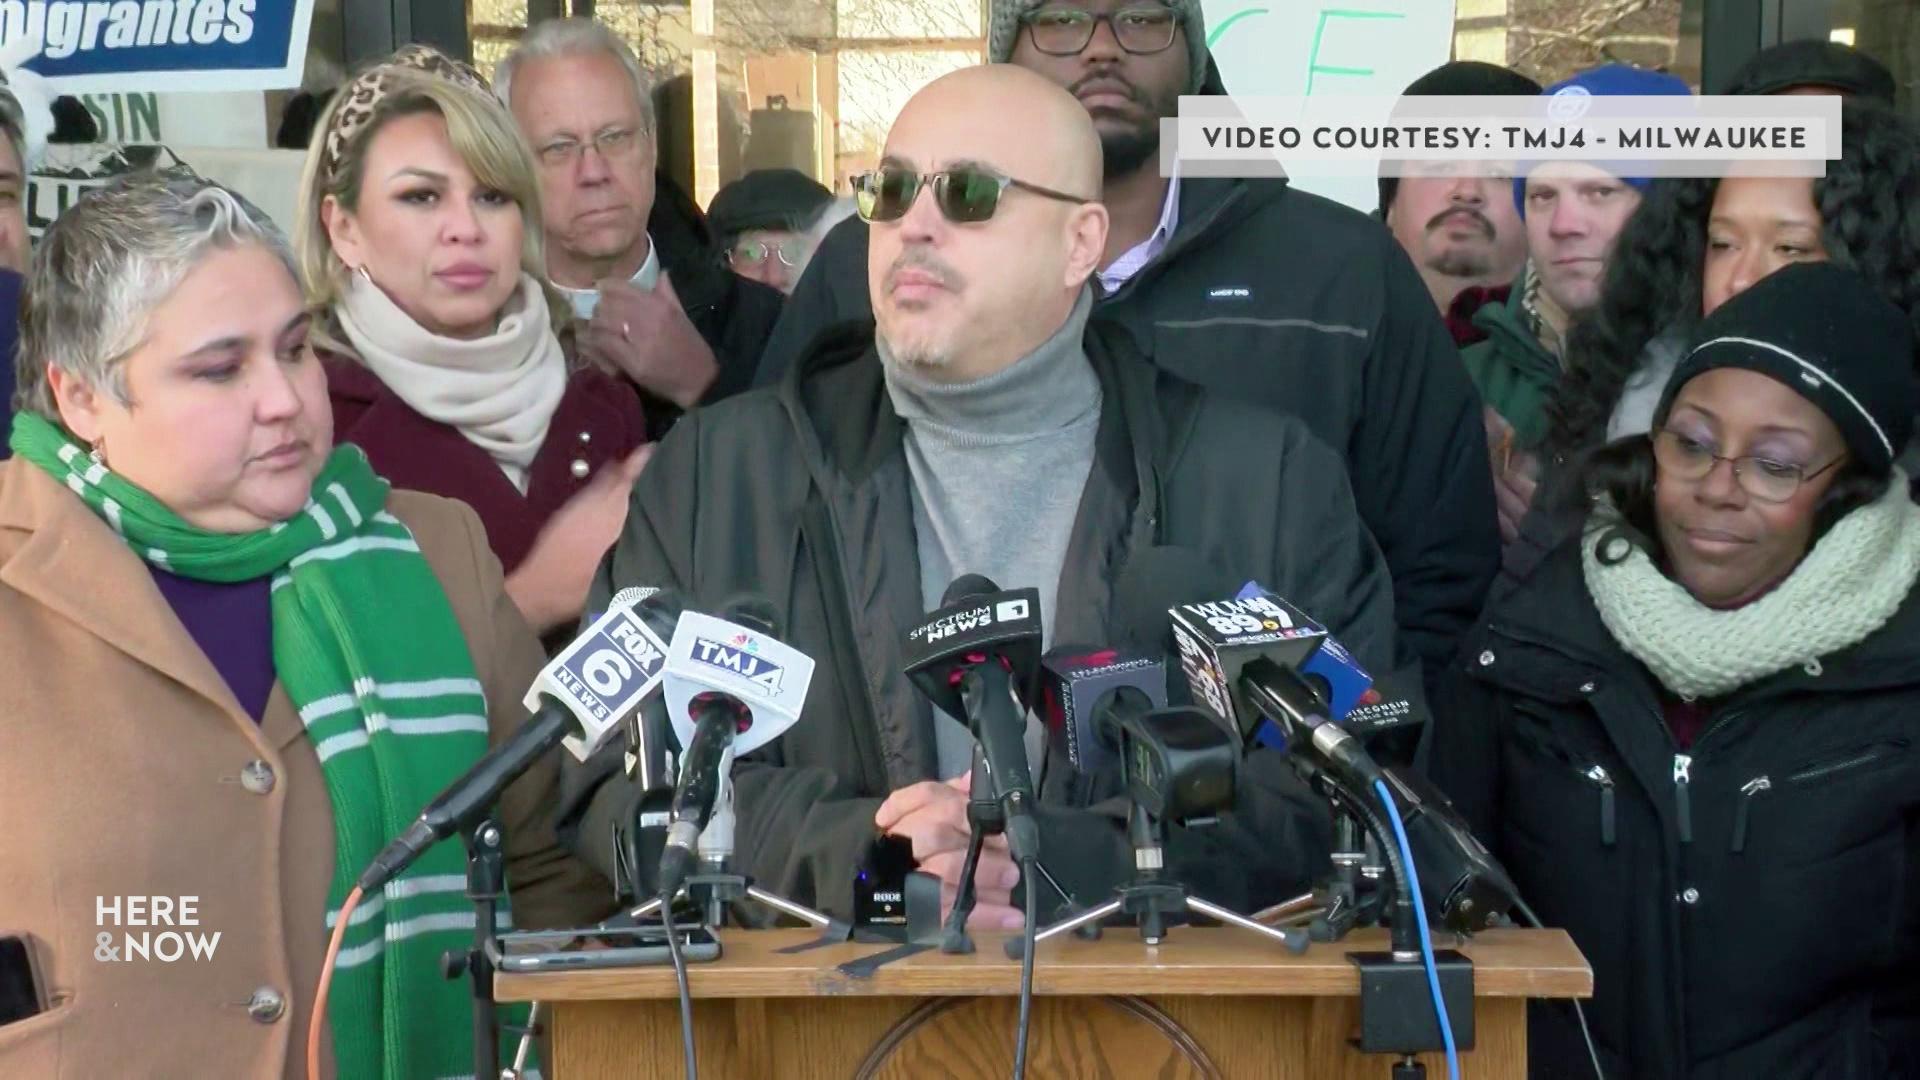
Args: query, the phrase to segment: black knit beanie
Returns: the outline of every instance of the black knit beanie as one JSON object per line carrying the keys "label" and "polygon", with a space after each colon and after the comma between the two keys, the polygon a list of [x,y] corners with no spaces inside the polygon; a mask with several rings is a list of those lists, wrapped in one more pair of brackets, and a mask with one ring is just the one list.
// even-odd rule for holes
{"label": "black knit beanie", "polygon": [[1914,378],[1915,335],[1907,316],[1856,272],[1828,263],[1803,263],[1784,266],[1722,304],[1698,327],[1690,350],[1675,369],[1653,418],[1656,431],[1664,424],[1678,392],[1693,378],[1717,368],[1740,368],[1764,374],[1799,393],[1826,413],[1839,429],[1853,458],[1875,475],[1885,475],[1911,439],[1920,392]]}

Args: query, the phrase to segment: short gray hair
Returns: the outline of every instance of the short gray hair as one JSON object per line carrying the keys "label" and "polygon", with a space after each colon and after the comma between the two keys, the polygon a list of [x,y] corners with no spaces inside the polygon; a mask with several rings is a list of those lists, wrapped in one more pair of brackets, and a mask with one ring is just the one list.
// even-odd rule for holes
{"label": "short gray hair", "polygon": [[16,363],[15,411],[30,411],[57,422],[59,416],[46,373],[50,364],[124,404],[129,403],[124,362],[145,338],[150,315],[211,252],[255,244],[273,253],[297,282],[297,272],[286,240],[263,212],[230,190],[188,173],[147,171],[125,175],[89,192],[56,219],[36,245],[24,289]]}
{"label": "short gray hair", "polygon": [[496,66],[492,81],[493,90],[502,103],[511,110],[512,85],[518,69],[529,60],[603,52],[614,56],[629,77],[636,103],[646,129],[655,131],[655,120],[650,81],[631,47],[610,28],[591,18],[576,17],[543,21],[528,29],[512,49]]}

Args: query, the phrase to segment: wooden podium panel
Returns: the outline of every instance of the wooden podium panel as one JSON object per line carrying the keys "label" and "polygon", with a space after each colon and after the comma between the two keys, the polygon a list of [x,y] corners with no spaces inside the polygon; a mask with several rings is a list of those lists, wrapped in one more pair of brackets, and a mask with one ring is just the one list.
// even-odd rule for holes
{"label": "wooden podium panel", "polygon": [[[1099,942],[1055,939],[1038,947],[1029,1058],[1031,1077],[1273,1078],[1277,1080],[1380,1080],[1389,1060],[1350,1048],[1359,1024],[1358,974],[1346,954],[1387,948],[1384,931],[1360,931],[1338,945],[1316,944],[1301,957],[1233,928],[1179,927],[1159,947],[1146,946],[1133,928],[1110,928]],[[761,1080],[832,1078],[944,1080],[1005,1077],[1012,1063],[1020,967],[1001,952],[1002,935],[978,934],[976,954],[950,957],[932,949],[891,963],[866,980],[846,976],[837,965],[885,950],[886,945],[840,944],[784,955],[777,950],[812,940],[815,930],[722,930],[723,955],[717,962],[689,965],[697,1048],[703,1077]],[[679,1075],[681,1052],[677,991],[670,967],[497,976],[498,999],[546,1001],[553,1034],[551,1075],[560,1079]],[[1525,1077],[1525,1001],[1531,997],[1590,997],[1591,970],[1564,931],[1488,931],[1460,947],[1475,964],[1476,1048],[1461,1055],[1463,1076],[1520,1080]],[[1445,1077],[1442,1055],[1424,1055],[1430,1076]]]}

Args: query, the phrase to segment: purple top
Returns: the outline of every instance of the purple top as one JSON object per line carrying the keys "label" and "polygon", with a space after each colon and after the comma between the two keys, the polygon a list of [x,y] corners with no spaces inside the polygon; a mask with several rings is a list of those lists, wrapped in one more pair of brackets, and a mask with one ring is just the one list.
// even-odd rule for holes
{"label": "purple top", "polygon": [[159,589],[195,641],[231,688],[241,707],[259,724],[276,680],[271,647],[270,579],[265,577],[241,583],[212,583],[183,577],[148,566]]}

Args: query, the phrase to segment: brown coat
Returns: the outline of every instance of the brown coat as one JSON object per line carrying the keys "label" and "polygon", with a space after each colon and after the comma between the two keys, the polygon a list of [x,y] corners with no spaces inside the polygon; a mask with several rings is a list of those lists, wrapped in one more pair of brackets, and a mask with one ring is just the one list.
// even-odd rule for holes
{"label": "brown coat", "polygon": [[[283,688],[275,686],[262,723],[256,726],[164,600],[147,569],[80,500],[31,463],[0,462],[0,653],[10,670],[0,681],[0,934],[24,932],[36,938],[51,1010],[0,1029],[0,1077],[302,1076],[312,998],[325,948],[324,914],[334,859],[332,811],[316,754]],[[473,513],[455,501],[396,491],[388,508],[411,528],[452,603],[487,695],[496,744],[526,718],[519,700],[544,659],[538,643],[504,593],[501,570]],[[579,925],[612,907],[611,887],[557,847],[550,824],[558,773],[550,759],[508,791],[502,804],[516,919],[521,926]],[[221,934],[211,960],[104,962],[95,958],[97,935],[128,928],[96,927],[96,897],[198,896],[198,932]],[[248,1007],[261,989],[285,997],[284,1012]]]}

